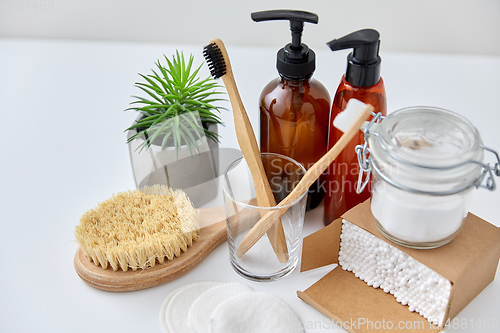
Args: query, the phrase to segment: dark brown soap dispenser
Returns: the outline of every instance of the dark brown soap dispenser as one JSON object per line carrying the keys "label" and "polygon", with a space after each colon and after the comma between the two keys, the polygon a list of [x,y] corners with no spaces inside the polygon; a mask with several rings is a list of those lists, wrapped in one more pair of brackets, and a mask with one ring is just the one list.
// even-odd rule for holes
{"label": "dark brown soap dispenser", "polygon": [[[380,35],[375,29],[363,29],[327,43],[332,51],[353,48],[353,52],[349,53],[346,73],[342,78],[333,100],[331,116],[332,120],[344,109],[351,98],[357,99],[364,103],[371,104],[375,108],[374,112],[386,116],[386,94],[383,80],[380,75],[381,60],[379,53]],[[360,194],[356,194],[356,186],[358,181],[359,169],[358,159],[355,150],[356,145],[364,144],[364,133],[361,131],[354,137],[328,169],[326,179],[326,190],[324,208],[324,221],[326,226],[347,211],[370,197],[370,186],[366,187]],[[329,142],[329,148],[334,145],[343,133],[334,127],[333,120],[330,125]]]}
{"label": "dark brown soap dispenser", "polygon": [[[261,93],[259,102],[260,114],[260,152],[278,153],[289,157],[299,162],[307,169],[327,152],[328,128],[331,100],[329,92],[320,82],[311,77],[315,69],[315,53],[305,45],[301,41],[304,22],[318,24],[318,15],[309,12],[292,10],[272,10],[268,11],[255,12],[250,15],[255,22],[274,20],[290,20],[290,28],[293,41],[279,50],[277,54],[277,69],[280,76],[268,83]],[[324,177],[320,177],[316,183],[311,186],[309,190],[306,209],[309,210],[319,205],[324,195]]]}

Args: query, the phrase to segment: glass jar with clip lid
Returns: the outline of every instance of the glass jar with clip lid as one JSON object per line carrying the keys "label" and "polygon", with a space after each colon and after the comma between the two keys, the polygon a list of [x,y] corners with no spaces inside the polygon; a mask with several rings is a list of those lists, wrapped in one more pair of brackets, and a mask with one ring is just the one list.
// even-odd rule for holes
{"label": "glass jar with clip lid", "polygon": [[[500,176],[500,159],[497,152],[483,145],[479,132],[469,121],[460,115],[447,110],[431,107],[410,107],[393,112],[385,118],[378,114],[365,128],[365,144],[356,147],[361,170],[357,190],[361,191],[370,182],[370,174],[373,174],[372,185],[371,208],[375,223],[381,233],[390,240],[400,245],[415,248],[435,248],[449,243],[460,231],[463,220],[468,213],[468,207],[474,188],[482,187],[492,191],[496,188],[494,176]],[[483,162],[485,152],[491,152],[496,158],[495,166]]]}

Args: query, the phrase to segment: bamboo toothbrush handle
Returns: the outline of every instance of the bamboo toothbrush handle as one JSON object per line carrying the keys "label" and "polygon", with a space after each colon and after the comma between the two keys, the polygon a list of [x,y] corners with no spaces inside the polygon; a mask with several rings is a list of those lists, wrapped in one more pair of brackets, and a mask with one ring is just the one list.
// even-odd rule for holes
{"label": "bamboo toothbrush handle", "polygon": [[250,121],[246,112],[242,111],[244,108],[237,90],[235,87],[234,79],[230,71],[222,77],[225,84],[231,102],[235,129],[238,142],[252,175],[256,193],[258,205],[264,207],[276,206],[276,203],[268,182],[261,158],[259,150],[253,130]]}
{"label": "bamboo toothbrush handle", "polygon": [[[256,193],[257,202],[260,207],[274,207],[276,202],[268,181],[264,168],[255,136],[254,132],[238,91],[230,65],[228,56],[222,42],[216,42],[220,48],[226,64],[226,74],[222,76],[231,104],[236,134],[239,145],[251,173]],[[279,223],[275,223],[266,230],[269,240],[278,259],[282,264],[288,262],[288,253],[284,231],[281,221]]]}
{"label": "bamboo toothbrush handle", "polygon": [[[288,196],[279,203],[278,206],[286,206],[299,198],[317,179],[336,158],[352,139],[366,120],[368,119],[374,109],[372,105],[367,105],[362,114],[350,128],[341,137],[333,147],[308,170],[301,180]],[[287,210],[269,212],[262,217],[246,235],[240,244],[236,252],[237,256],[241,258],[266,232],[269,228],[273,227],[274,221]]]}

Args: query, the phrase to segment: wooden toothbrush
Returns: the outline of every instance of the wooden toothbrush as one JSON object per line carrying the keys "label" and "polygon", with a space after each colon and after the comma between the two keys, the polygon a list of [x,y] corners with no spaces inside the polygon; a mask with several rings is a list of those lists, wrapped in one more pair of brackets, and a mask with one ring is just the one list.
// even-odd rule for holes
{"label": "wooden toothbrush", "polygon": [[[307,171],[301,180],[293,190],[289,193],[287,197],[280,202],[278,206],[286,206],[298,199],[317,179],[335,159],[351,140],[372,113],[374,109],[372,105],[367,105],[357,100],[351,99],[343,112],[337,116],[333,125],[345,133],[342,136],[332,148]],[[286,211],[286,209],[277,211],[273,211],[266,214],[258,221],[246,235],[240,244],[236,252],[237,256],[241,258],[266,232],[270,228],[272,228],[276,219]]]}
{"label": "wooden toothbrush", "polygon": [[[274,207],[276,203],[265,172],[254,132],[238,91],[234,78],[227,52],[223,43],[220,39],[213,39],[204,49],[204,55],[208,63],[211,74],[215,79],[222,77],[225,86],[230,99],[237,139],[241,150],[249,168],[252,176],[256,194],[257,202],[260,207]],[[285,264],[288,260],[288,253],[285,236],[281,220],[277,221],[267,228],[266,232],[279,261]]]}

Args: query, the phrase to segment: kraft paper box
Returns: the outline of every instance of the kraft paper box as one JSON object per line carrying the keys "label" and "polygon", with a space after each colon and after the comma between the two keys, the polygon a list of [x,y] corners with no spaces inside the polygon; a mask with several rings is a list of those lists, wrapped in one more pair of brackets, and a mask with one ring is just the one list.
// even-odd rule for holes
{"label": "kraft paper box", "polygon": [[326,227],[304,238],[303,245],[301,272],[338,262],[342,218],[369,232],[404,252],[436,272],[452,283],[452,287],[444,321],[441,327],[434,326],[416,312],[410,312],[407,307],[397,302],[393,295],[369,286],[363,281],[355,277],[352,272],[346,271],[338,266],[306,290],[297,292],[299,297],[345,329],[350,332],[392,332],[397,329],[400,322],[411,323],[411,332],[440,332],[448,318],[452,319],[494,279],[500,256],[500,229],[470,213],[465,220],[461,231],[452,242],[439,248],[430,250],[419,250],[402,247],[387,240],[374,225],[369,200],[352,209]]}

